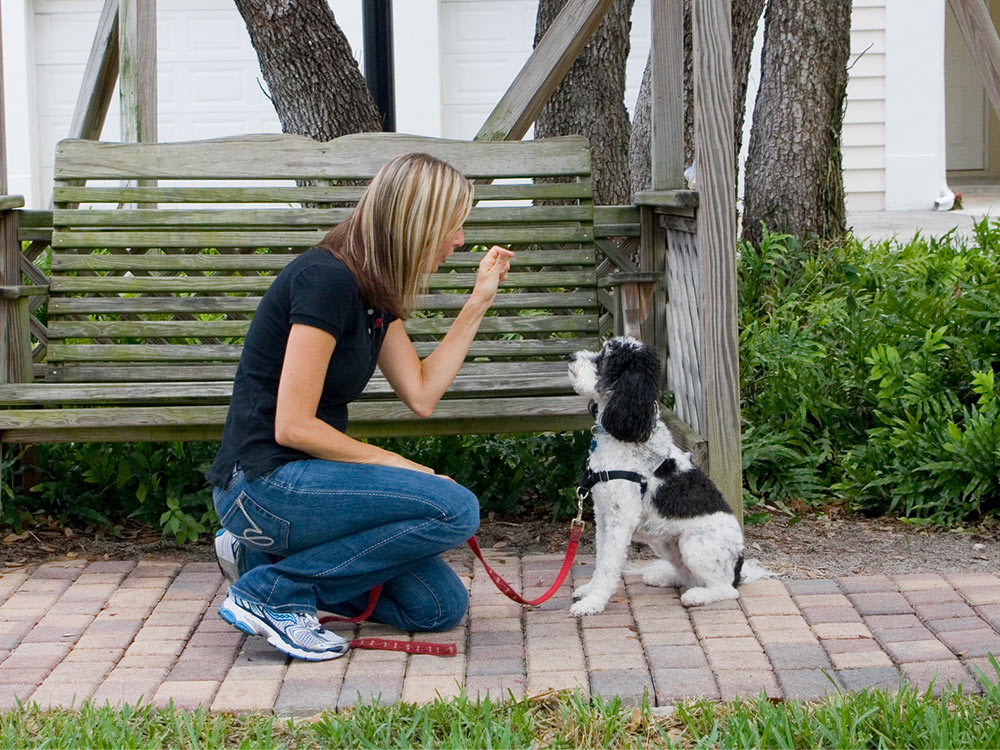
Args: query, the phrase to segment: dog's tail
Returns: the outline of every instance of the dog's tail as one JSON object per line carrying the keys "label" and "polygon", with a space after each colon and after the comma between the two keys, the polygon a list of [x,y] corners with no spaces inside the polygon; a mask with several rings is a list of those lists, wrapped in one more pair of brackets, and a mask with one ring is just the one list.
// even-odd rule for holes
{"label": "dog's tail", "polygon": [[768,568],[758,561],[751,559],[743,560],[742,555],[740,559],[742,563],[738,562],[735,571],[735,581],[734,585],[758,580],[777,577],[778,574]]}

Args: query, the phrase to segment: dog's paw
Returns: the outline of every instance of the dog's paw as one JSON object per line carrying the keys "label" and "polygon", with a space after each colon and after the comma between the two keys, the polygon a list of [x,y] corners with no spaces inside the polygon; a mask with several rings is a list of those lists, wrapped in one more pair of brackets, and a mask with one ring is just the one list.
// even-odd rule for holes
{"label": "dog's paw", "polygon": [[739,593],[737,589],[730,587],[709,588],[707,587],[693,587],[681,594],[680,601],[683,606],[700,606],[710,604],[714,602],[735,599],[739,598]]}
{"label": "dog's paw", "polygon": [[575,600],[579,600],[585,598],[589,594],[593,587],[592,582],[589,582],[576,588],[573,593],[572,598]]}
{"label": "dog's paw", "polygon": [[607,602],[593,596],[588,596],[572,605],[570,609],[570,614],[577,617],[600,613],[605,609]]}

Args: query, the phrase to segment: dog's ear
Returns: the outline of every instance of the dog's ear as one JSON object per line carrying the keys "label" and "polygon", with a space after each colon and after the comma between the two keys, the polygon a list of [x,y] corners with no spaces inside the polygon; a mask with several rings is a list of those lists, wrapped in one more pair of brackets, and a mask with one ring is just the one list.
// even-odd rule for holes
{"label": "dog's ear", "polygon": [[597,420],[599,408],[595,400],[590,400],[588,404],[588,409],[593,419]]}
{"label": "dog's ear", "polygon": [[617,365],[610,398],[601,415],[601,424],[613,438],[626,442],[643,442],[649,438],[655,426],[657,417],[656,403],[659,395],[659,361],[652,349],[644,348]]}

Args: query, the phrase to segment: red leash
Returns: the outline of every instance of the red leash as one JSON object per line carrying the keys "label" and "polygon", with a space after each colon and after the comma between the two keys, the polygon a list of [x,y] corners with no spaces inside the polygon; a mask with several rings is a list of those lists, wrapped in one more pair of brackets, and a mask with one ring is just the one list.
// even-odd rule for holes
{"label": "red leash", "polygon": [[[582,519],[582,500],[580,512],[571,523],[570,537],[562,567],[555,581],[545,593],[534,600],[527,600],[514,591],[513,587],[488,565],[475,538],[468,539],[467,543],[484,567],[488,575],[502,593],[512,600],[523,605],[535,606],[549,600],[562,585],[568,575],[574,561],[584,526]],[[418,654],[426,654],[444,656],[454,656],[457,652],[457,644],[443,644],[424,641],[405,641],[377,638],[361,638],[349,641],[350,648],[387,650]],[[334,622],[358,623],[367,620],[375,609],[383,584],[379,584],[370,590],[368,603],[365,610],[359,615],[349,618],[332,615],[321,618],[319,623]]]}

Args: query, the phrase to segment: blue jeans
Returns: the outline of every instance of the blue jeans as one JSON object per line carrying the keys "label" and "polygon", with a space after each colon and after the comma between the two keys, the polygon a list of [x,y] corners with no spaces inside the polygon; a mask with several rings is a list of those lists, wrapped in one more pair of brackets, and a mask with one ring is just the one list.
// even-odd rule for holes
{"label": "blue jeans", "polygon": [[311,459],[289,463],[249,482],[238,467],[225,489],[215,488],[214,503],[222,524],[245,545],[244,572],[231,588],[242,597],[280,611],[314,613],[317,609],[354,617],[366,607],[369,589],[382,582],[384,586],[372,620],[410,631],[446,630],[458,624],[468,608],[468,594],[461,580],[439,555],[470,538],[479,526],[479,503],[473,492],[443,477],[405,469]]}

